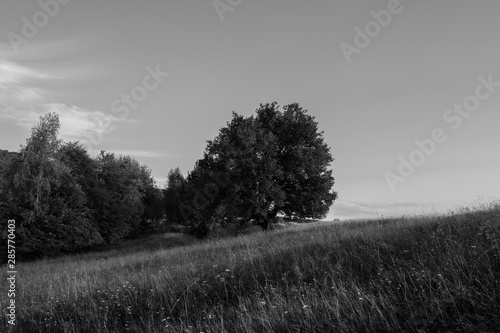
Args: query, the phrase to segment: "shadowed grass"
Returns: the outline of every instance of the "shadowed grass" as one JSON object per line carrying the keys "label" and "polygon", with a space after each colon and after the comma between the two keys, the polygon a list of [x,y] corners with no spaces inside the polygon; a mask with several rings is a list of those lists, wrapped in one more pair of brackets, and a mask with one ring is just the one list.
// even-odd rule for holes
{"label": "shadowed grass", "polygon": [[[18,332],[388,332],[498,332],[500,319],[500,206],[492,206],[487,209],[463,212],[452,216],[430,216],[417,218],[338,223],[319,222],[307,225],[299,225],[275,231],[197,243],[183,235],[170,234],[131,244],[129,248],[40,261],[18,265]],[[163,240],[182,247],[169,247]]]}

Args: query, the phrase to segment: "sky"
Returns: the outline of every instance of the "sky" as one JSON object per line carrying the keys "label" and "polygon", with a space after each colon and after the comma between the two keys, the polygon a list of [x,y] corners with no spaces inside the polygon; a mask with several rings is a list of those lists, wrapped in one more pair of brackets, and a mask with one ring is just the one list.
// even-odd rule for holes
{"label": "sky", "polygon": [[162,187],[171,168],[179,167],[185,175],[202,156],[207,140],[213,139],[231,118],[232,111],[249,116],[263,103],[277,102],[281,106],[296,102],[314,116],[335,160],[332,166],[338,198],[326,218],[344,219],[446,212],[457,207],[500,198],[500,42],[500,2],[496,0],[467,1],[463,0],[315,1],[284,0],[264,1],[234,0],[197,1],[187,0],[158,1],[106,0],[40,0],[36,1],[3,1],[0,5],[0,148],[18,152],[41,115],[51,111],[59,114],[61,121],[60,138],[69,141],[80,141],[94,157],[101,150],[132,156],[150,167],[158,185]]}

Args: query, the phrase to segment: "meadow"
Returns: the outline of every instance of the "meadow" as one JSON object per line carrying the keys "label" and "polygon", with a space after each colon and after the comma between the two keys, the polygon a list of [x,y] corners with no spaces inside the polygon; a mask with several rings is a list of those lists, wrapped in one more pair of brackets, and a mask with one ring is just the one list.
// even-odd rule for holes
{"label": "meadow", "polygon": [[[267,232],[258,232],[243,236],[201,241],[180,233],[165,233],[131,241],[119,247],[102,251],[18,264],[17,326],[7,332],[139,332],[143,333],[176,332],[402,332],[500,332],[500,204],[491,204],[475,209],[462,209],[453,214],[346,222],[320,222],[294,225]],[[1,297],[1,309],[6,307],[5,298]]]}

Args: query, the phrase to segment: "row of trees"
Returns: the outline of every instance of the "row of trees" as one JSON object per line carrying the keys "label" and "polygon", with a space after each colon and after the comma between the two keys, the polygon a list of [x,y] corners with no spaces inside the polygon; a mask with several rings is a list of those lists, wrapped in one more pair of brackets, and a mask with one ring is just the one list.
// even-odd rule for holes
{"label": "row of trees", "polygon": [[277,103],[261,105],[254,116],[246,117],[233,113],[233,117],[214,139],[208,142],[203,158],[197,162],[193,169],[185,179],[178,169],[171,170],[168,177],[168,182],[164,192],[164,207],[168,221],[188,224],[195,233],[202,236],[215,226],[252,221],[266,230],[278,214],[282,214],[291,219],[324,218],[338,194],[331,190],[335,182],[329,166],[333,158],[315,119],[297,104],[286,105],[281,112]]}
{"label": "row of trees", "polygon": [[[62,252],[69,252],[99,245],[116,243],[130,235],[141,230],[148,221],[161,218],[163,214],[161,207],[162,198],[149,169],[128,156],[117,157],[113,154],[102,151],[96,158],[92,158],[79,143],[63,142],[56,137],[60,126],[57,114],[50,113],[41,117],[39,124],[32,129],[31,136],[15,158],[3,169],[0,184],[0,216],[3,220],[16,219],[16,248],[19,255],[47,255]],[[6,237],[6,224],[2,222],[2,242]]]}
{"label": "row of trees", "polygon": [[[18,253],[28,255],[52,254],[60,252],[69,252],[98,245],[112,244],[143,230],[153,221],[187,225],[194,234],[203,237],[215,226],[251,222],[266,230],[279,213],[291,219],[324,218],[337,195],[332,189],[334,182],[329,166],[333,159],[314,118],[297,104],[286,105],[281,111],[276,103],[260,105],[254,116],[246,117],[233,113],[232,118],[213,140],[208,141],[203,158],[197,161],[192,171],[185,178],[178,168],[170,170],[166,187],[161,190],[157,187],[149,169],[128,156],[118,156],[103,151],[93,159],[79,143],[60,141],[57,136],[60,125],[57,114],[52,113],[42,116],[16,158],[0,169],[0,219],[16,219],[16,245]],[[7,238],[6,223],[2,223],[0,227],[2,241]]]}

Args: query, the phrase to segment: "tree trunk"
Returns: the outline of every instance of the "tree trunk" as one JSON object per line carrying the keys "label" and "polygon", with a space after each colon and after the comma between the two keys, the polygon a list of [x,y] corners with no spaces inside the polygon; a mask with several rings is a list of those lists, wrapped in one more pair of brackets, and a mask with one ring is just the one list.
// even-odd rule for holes
{"label": "tree trunk", "polygon": [[258,224],[262,229],[262,231],[266,231],[269,230],[269,220],[267,219],[263,219],[263,220],[258,223]]}

